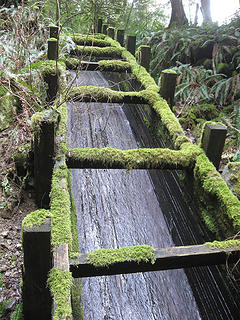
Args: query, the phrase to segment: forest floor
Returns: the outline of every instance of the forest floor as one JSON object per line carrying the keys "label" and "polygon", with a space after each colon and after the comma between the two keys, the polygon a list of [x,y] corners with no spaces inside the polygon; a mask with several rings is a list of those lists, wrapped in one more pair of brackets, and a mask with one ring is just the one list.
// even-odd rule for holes
{"label": "forest floor", "polygon": [[[14,135],[16,134],[16,126],[13,125],[0,133],[0,155],[1,159],[0,166],[0,243],[0,319],[5,320],[10,319],[11,314],[19,303],[21,303],[21,285],[23,260],[22,256],[21,235],[21,231],[22,221],[27,214],[35,210],[36,206],[34,202],[32,190],[23,190],[21,182],[17,177],[12,155],[18,141],[18,139],[14,139]],[[18,138],[23,129],[17,130]]]}

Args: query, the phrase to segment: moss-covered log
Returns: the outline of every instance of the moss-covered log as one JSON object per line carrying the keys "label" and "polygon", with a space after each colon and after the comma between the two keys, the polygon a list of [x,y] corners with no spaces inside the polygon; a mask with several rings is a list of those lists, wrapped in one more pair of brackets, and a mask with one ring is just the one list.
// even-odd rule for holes
{"label": "moss-covered log", "polygon": [[86,102],[90,102],[115,103],[146,103],[146,101],[143,96],[136,92],[121,92],[112,90],[108,88],[103,87],[89,86],[81,86],[77,87],[73,87],[69,93],[69,97],[68,97],[70,100]]}
{"label": "moss-covered log", "polygon": [[73,40],[77,45],[84,46],[102,47],[108,47],[112,45],[106,40],[92,37],[93,36],[87,36],[83,35],[81,36],[75,36],[74,35]]}
{"label": "moss-covered log", "polygon": [[201,200],[206,209],[203,216],[205,222],[209,229],[216,234],[219,239],[229,236],[233,236],[240,231],[240,203],[236,196],[234,196],[221,176],[217,171],[213,164],[210,162],[205,154],[201,154],[196,159],[196,164],[194,170],[194,178],[196,182],[197,189],[196,191],[197,195]]}
{"label": "moss-covered log", "polygon": [[219,249],[221,243],[215,246],[208,243],[208,244],[190,246],[174,247],[159,249],[155,249],[147,245],[114,249],[101,249],[91,253],[82,255],[81,257],[70,262],[70,267],[73,277],[87,277],[131,273],[142,272],[166,270],[209,265],[225,264],[227,257],[229,262],[237,262],[240,256],[240,247],[235,245]]}
{"label": "moss-covered log", "polygon": [[67,58],[65,62],[68,69],[73,70],[82,70],[95,71],[99,70],[99,71],[120,72],[131,72],[131,65],[129,62],[118,60],[102,60],[98,62],[90,62],[82,61],[78,59],[74,58]]}
{"label": "moss-covered log", "polygon": [[69,149],[66,162],[69,168],[97,168],[120,169],[183,169],[192,167],[194,163],[194,158],[192,153],[186,150],[182,151],[171,150],[166,148],[164,149],[157,148],[151,149],[147,148],[143,149],[121,150],[108,147],[102,149],[92,148],[87,148]]}
{"label": "moss-covered log", "polygon": [[95,57],[102,57],[117,58],[121,58],[122,52],[123,49],[109,46],[110,47],[96,47],[92,46],[90,47],[82,46],[78,46],[70,52],[72,53],[70,54],[76,55],[82,57],[90,56]]}

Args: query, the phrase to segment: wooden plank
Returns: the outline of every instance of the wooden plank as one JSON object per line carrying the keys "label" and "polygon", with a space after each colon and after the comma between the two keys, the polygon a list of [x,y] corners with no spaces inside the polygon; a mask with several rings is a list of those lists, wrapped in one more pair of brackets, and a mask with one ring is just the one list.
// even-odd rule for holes
{"label": "wooden plank", "polygon": [[52,256],[51,249],[51,233],[50,218],[45,223],[37,227],[28,228],[24,227],[22,233],[23,242],[24,260],[23,287],[23,312],[25,320],[39,319],[51,319],[51,307],[52,301],[49,289],[47,286],[47,282],[48,274],[51,268],[51,260]]}
{"label": "wooden plank", "polygon": [[156,261],[153,265],[151,262],[142,262],[138,263],[133,261],[125,261],[102,267],[96,267],[90,264],[87,259],[87,254],[80,255],[81,257],[70,262],[70,270],[74,278],[89,277],[133,273],[141,272],[158,271],[171,269],[175,269],[221,264],[225,264],[227,257],[229,263],[236,262],[240,257],[240,247],[230,247],[225,250],[223,250],[216,248],[212,248],[207,245],[195,245],[193,246],[172,247],[161,249],[156,249],[155,254]]}
{"label": "wooden plank", "polygon": [[194,160],[193,157],[186,156],[183,151],[173,150],[165,148],[159,148],[149,149],[149,148],[125,150],[121,150],[113,148],[104,148],[100,149],[96,148],[76,148],[69,150],[66,156],[66,163],[69,168],[76,168],[81,169],[85,168],[104,169],[167,169],[172,170],[179,169],[177,170],[185,169],[191,166]]}

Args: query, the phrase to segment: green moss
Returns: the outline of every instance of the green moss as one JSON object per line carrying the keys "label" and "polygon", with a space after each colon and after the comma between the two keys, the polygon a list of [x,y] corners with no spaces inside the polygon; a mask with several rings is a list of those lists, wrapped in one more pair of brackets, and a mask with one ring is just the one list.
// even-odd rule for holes
{"label": "green moss", "polygon": [[228,251],[226,250],[228,249],[235,248],[239,248],[240,246],[240,240],[230,239],[232,240],[220,241],[206,242],[205,244],[209,246],[211,248],[217,248]]}
{"label": "green moss", "polygon": [[[60,75],[64,74],[66,69],[65,64],[64,62],[58,61],[56,64],[56,61],[52,60],[48,60],[41,64],[39,68],[41,74],[44,79],[48,76],[51,76]],[[56,40],[54,37],[53,39],[56,41]]]}
{"label": "green moss", "polygon": [[99,47],[95,47],[91,46],[92,47],[80,46],[76,46],[76,48],[71,52],[74,54],[78,56],[85,56],[102,57],[117,58],[121,58],[122,51],[123,49],[111,47],[102,47],[104,48]]}
{"label": "green moss", "polygon": [[91,101],[106,102],[117,102],[121,103],[123,100],[123,95],[125,95],[121,92],[115,91],[108,88],[103,87],[89,86],[82,86],[78,87],[73,87],[69,93],[69,98],[75,100]]}
{"label": "green moss", "polygon": [[43,224],[46,220],[46,219],[51,218],[51,214],[50,210],[40,209],[41,210],[37,210],[27,215],[24,219],[22,223],[22,226],[27,228],[31,228],[35,226],[39,226]]}
{"label": "green moss", "polygon": [[[196,181],[199,181],[199,185],[202,189],[203,193],[212,198],[215,204],[215,210],[222,210],[224,215],[231,221],[233,227],[232,230],[233,234],[239,231],[240,223],[240,203],[238,199],[232,193],[229,189],[227,185],[215,168],[213,164],[209,161],[205,154],[200,154],[196,159],[196,165],[194,171],[194,177]],[[224,216],[220,218],[224,220]],[[219,223],[221,221],[216,221]]]}
{"label": "green moss", "polygon": [[71,211],[71,223],[72,241],[73,239],[72,246],[72,251],[70,254],[71,258],[73,258],[73,255],[79,254],[79,244],[78,240],[77,223],[77,218],[76,207],[72,191],[72,175],[70,170],[69,169],[68,176],[68,184],[70,193]]}
{"label": "green moss", "polygon": [[93,161],[98,162],[102,166],[108,168],[109,165],[113,166],[126,168],[128,170],[142,168],[157,168],[161,167],[162,169],[167,168],[185,168],[194,166],[194,161],[197,155],[203,151],[201,149],[188,143],[183,146],[181,151],[177,151],[168,149],[152,148],[154,149],[144,148],[145,149],[120,150],[113,148],[108,147],[100,149],[94,148],[86,148],[72,149],[68,152],[73,161],[89,162]]}
{"label": "green moss", "polygon": [[97,33],[93,34],[89,34],[73,33],[75,34],[70,34],[70,38],[71,36],[74,42],[74,39],[80,38],[93,39],[103,39],[103,41],[106,37],[106,35]]}
{"label": "green moss", "polygon": [[52,215],[51,225],[52,227],[52,244],[56,246],[61,245],[59,244],[65,243],[69,244],[71,250],[72,243],[71,222],[71,206],[69,194],[68,189],[68,182],[67,184],[68,176],[68,170],[66,167],[62,169],[54,169],[52,180],[52,184],[50,196],[50,208]]}
{"label": "green moss", "polygon": [[177,72],[175,70],[171,69],[166,69],[161,71],[163,72],[161,73],[172,73],[177,74]]}
{"label": "green moss", "polygon": [[17,100],[13,96],[8,93],[6,89],[2,87],[0,87],[0,131],[1,131],[9,127],[13,122],[17,113]]}
{"label": "green moss", "polygon": [[77,45],[88,46],[104,47],[108,47],[112,45],[107,41],[106,40],[97,38],[92,36],[86,35],[78,35],[80,36],[75,36],[74,35],[73,40]]}
{"label": "green moss", "polygon": [[73,280],[72,276],[70,272],[64,271],[56,267],[52,268],[49,274],[48,283],[52,297],[54,298],[55,312],[53,318],[53,320],[60,320],[64,318],[64,319],[71,318],[71,309],[69,300],[70,290],[73,284]]}
{"label": "green moss", "polygon": [[46,109],[40,112],[38,112],[34,113],[31,119],[31,124],[32,128],[35,132],[39,132],[39,131],[41,128],[41,124],[42,122],[55,123],[56,127],[57,126],[58,120],[58,112],[53,108],[49,109]]}
{"label": "green moss", "polygon": [[59,41],[55,38],[49,38],[48,37],[47,42],[56,42]]}
{"label": "green moss", "polygon": [[148,245],[137,245],[139,246],[130,247],[126,247],[118,249],[102,249],[94,251],[89,253],[87,259],[88,260],[90,264],[94,265],[95,267],[108,266],[112,264],[121,262],[130,261],[135,261],[138,263],[143,262],[147,262],[151,261],[152,264],[156,263],[155,262],[155,256],[154,258],[155,249],[152,247]]}
{"label": "green moss", "polygon": [[130,72],[131,70],[131,65],[129,62],[118,60],[102,60],[98,62],[99,66],[101,71],[107,71],[124,72]]}

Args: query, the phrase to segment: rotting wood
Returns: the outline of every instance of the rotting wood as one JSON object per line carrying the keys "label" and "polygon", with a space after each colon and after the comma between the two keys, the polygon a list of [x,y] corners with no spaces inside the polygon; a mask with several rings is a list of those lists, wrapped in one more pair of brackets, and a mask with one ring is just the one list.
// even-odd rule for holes
{"label": "rotting wood", "polygon": [[110,26],[107,30],[107,36],[111,37],[113,40],[115,36],[115,29],[111,27]]}
{"label": "rotting wood", "polygon": [[108,24],[107,26],[107,24],[103,24],[102,27],[102,33],[106,35],[107,35]]}
{"label": "rotting wood", "polygon": [[145,67],[146,70],[149,71],[150,64],[151,58],[151,50],[150,46],[141,46],[140,49],[140,57],[139,62],[141,66]]}
{"label": "rotting wood", "polygon": [[102,19],[98,19],[97,28],[97,33],[101,33],[102,31],[102,25],[103,23]]}
{"label": "rotting wood", "polygon": [[121,29],[118,29],[117,32],[116,36],[116,40],[117,40],[123,48],[124,45],[124,36],[125,30]]}
{"label": "rotting wood", "polygon": [[43,208],[47,209],[49,208],[51,187],[55,153],[55,133],[56,121],[54,111],[42,116],[42,119],[38,120],[35,128],[34,129],[34,184],[36,195],[36,202],[39,208]]}
{"label": "rotting wood", "polygon": [[135,56],[136,46],[136,36],[128,35],[126,39],[126,49],[134,56]]}
{"label": "rotting wood", "polygon": [[171,70],[163,70],[161,74],[160,81],[160,95],[166,100],[170,107],[171,108],[173,107],[174,103],[174,97],[176,84],[177,74],[175,71]]}
{"label": "rotting wood", "polygon": [[52,257],[51,248],[51,231],[50,218],[45,223],[40,226],[36,226],[29,228],[23,226],[22,235],[24,258],[23,289],[23,312],[25,320],[39,319],[51,319],[51,307],[52,301],[49,289],[47,286],[47,282],[48,274],[51,268],[51,261]]}
{"label": "rotting wood", "polygon": [[141,272],[158,271],[172,269],[176,269],[193,267],[210,265],[225,264],[227,258],[229,263],[235,263],[240,257],[240,247],[232,247],[225,249],[212,248],[207,245],[192,245],[194,246],[170,247],[171,248],[156,249],[155,254],[155,263],[150,262],[140,262],[128,261],[115,263],[111,265],[100,267],[96,267],[90,264],[87,259],[88,254],[82,254],[80,258],[75,259],[70,262],[70,270],[74,278],[87,277],[91,277],[107,275],[134,273]]}
{"label": "rotting wood", "polygon": [[216,123],[206,123],[204,127],[201,143],[201,145],[210,161],[213,163],[217,170],[218,170],[224,146],[227,132],[227,128],[223,125]]}

